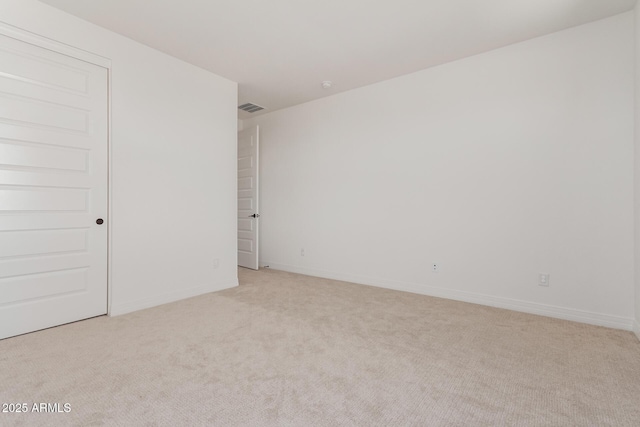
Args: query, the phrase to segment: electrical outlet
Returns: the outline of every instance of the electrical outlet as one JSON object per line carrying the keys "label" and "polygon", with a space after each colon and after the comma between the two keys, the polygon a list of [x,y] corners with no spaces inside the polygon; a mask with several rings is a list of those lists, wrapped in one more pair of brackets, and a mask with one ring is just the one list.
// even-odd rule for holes
{"label": "electrical outlet", "polygon": [[214,269],[217,269],[219,266],[219,260],[217,257],[215,260],[214,258],[212,264]]}
{"label": "electrical outlet", "polygon": [[304,257],[305,255],[305,249],[303,248],[301,248],[300,252],[300,256]]}
{"label": "electrical outlet", "polygon": [[550,275],[548,274],[541,273],[540,272],[539,277],[538,285],[544,287],[549,287],[549,281]]}
{"label": "electrical outlet", "polygon": [[432,266],[432,272],[435,273],[439,272],[440,270],[440,265],[437,263],[433,263]]}

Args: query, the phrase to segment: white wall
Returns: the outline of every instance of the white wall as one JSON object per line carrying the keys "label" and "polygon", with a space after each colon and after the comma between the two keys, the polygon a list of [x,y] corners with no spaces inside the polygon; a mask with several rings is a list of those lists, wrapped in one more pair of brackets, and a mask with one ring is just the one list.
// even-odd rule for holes
{"label": "white wall", "polygon": [[[633,253],[633,12],[621,15],[384,82],[246,120],[244,126],[261,125],[261,263],[276,268],[488,304],[630,330],[634,316]],[[551,273],[549,288],[537,286],[538,273]],[[441,272],[430,273],[430,263],[440,262]]]}
{"label": "white wall", "polygon": [[[111,101],[112,105],[112,210],[112,300],[111,313],[117,314],[231,286],[237,285],[236,254],[236,180],[237,84],[154,50],[33,0],[3,0],[0,4],[0,21],[37,34],[112,59]],[[219,268],[214,269],[212,261],[219,258]]]}
{"label": "white wall", "polygon": [[634,331],[640,340],[640,5],[637,5],[635,11],[635,57],[636,61],[635,74],[635,94],[636,98],[635,103],[635,199],[635,212],[634,216],[635,222],[635,314]]}

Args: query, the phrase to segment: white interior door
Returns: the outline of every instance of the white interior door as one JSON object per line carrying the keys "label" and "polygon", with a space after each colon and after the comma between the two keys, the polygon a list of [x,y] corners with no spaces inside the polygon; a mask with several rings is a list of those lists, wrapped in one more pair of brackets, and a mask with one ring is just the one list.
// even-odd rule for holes
{"label": "white interior door", "polygon": [[103,314],[107,312],[107,124],[107,69],[8,37],[0,35],[0,339]]}
{"label": "white interior door", "polygon": [[258,125],[239,132],[238,139],[238,266],[258,270],[258,247],[259,225],[258,195],[259,175],[259,130]]}

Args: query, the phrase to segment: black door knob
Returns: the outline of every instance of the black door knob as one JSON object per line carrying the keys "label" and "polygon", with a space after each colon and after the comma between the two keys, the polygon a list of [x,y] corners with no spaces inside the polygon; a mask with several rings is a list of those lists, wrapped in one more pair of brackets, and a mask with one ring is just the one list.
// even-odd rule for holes
{"label": "black door knob", "polygon": [[102,218],[98,218],[96,221],[97,224],[100,225],[104,223],[102,222],[104,222]]}

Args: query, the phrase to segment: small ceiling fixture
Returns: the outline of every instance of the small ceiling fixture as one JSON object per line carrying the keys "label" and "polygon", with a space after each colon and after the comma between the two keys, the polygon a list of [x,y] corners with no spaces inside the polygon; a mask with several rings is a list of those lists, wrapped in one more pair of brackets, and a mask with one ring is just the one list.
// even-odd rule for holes
{"label": "small ceiling fixture", "polygon": [[247,104],[240,105],[238,108],[241,110],[246,111],[250,113],[253,113],[264,109],[264,107],[251,103],[245,103]]}
{"label": "small ceiling fixture", "polygon": [[332,81],[327,81],[329,80],[321,82],[321,85],[323,89],[328,89],[332,87]]}

